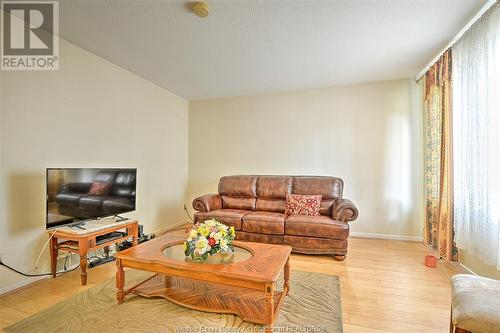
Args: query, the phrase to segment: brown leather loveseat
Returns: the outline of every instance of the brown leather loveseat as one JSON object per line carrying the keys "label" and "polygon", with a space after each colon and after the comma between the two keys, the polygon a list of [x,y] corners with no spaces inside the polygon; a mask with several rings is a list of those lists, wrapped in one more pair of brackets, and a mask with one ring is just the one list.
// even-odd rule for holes
{"label": "brown leather loveseat", "polygon": [[[348,222],[357,219],[358,211],[355,205],[349,200],[342,198],[343,182],[340,178],[320,176],[227,176],[220,179],[218,189],[219,194],[210,194],[199,197],[193,200],[193,208],[198,211],[195,215],[195,222],[201,222],[214,218],[225,224],[235,227],[237,239],[258,242],[291,245],[294,252],[309,254],[333,254],[336,260],[344,260],[347,252],[349,229]],[[319,216],[294,215],[285,216],[286,194],[322,194],[322,201]]]}

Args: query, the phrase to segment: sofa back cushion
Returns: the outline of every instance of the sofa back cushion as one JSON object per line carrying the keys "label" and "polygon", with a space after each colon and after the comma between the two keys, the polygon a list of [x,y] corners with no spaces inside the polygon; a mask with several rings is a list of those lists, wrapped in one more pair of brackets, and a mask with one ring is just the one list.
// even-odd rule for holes
{"label": "sofa back cushion", "polygon": [[94,177],[94,182],[111,183],[113,183],[114,179],[115,179],[116,173],[115,171],[99,171]]}
{"label": "sofa back cushion", "polygon": [[221,196],[222,200],[222,208],[227,209],[252,210],[255,210],[256,202],[256,198],[246,198],[236,197],[224,196],[225,195]]}
{"label": "sofa back cushion", "polygon": [[286,205],[286,194],[299,194],[322,195],[322,199],[320,209],[320,214],[325,215],[331,215],[331,211],[334,200],[338,198],[342,198],[343,184],[342,179],[334,177],[318,176],[225,176],[220,179],[218,191],[222,199],[222,208],[227,209],[239,209],[264,211],[284,213]]}
{"label": "sofa back cushion", "polygon": [[225,176],[220,179],[218,189],[222,199],[222,207],[225,209],[234,209],[255,210],[256,196],[256,187],[258,176]]}
{"label": "sofa back cushion", "polygon": [[336,199],[342,197],[343,186],[343,182],[340,178],[320,176],[298,176],[294,177],[293,176],[292,194],[321,194],[323,199]]}
{"label": "sofa back cushion", "polygon": [[113,184],[111,193],[115,196],[128,197],[133,197],[137,194],[135,193],[136,181],[136,172],[130,171],[120,171],[117,176]]}
{"label": "sofa back cushion", "polygon": [[284,213],[286,204],[286,195],[291,193],[293,177],[287,176],[259,176],[257,183],[257,193],[256,210]]}
{"label": "sofa back cushion", "polygon": [[332,206],[335,199],[342,198],[343,188],[343,182],[341,178],[322,176],[293,176],[292,190],[292,194],[315,194],[322,195],[322,200],[320,208],[320,215],[331,215]]}

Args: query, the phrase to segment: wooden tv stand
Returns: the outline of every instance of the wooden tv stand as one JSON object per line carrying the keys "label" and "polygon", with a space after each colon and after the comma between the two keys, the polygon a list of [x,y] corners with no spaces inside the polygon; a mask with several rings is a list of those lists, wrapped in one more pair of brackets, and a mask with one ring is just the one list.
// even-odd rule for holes
{"label": "wooden tv stand", "polygon": [[[79,254],[80,258],[81,276],[81,284],[86,286],[87,280],[87,256],[88,252],[103,248],[105,251],[109,251],[109,245],[120,242],[132,237],[133,238],[132,245],[137,245],[138,239],[138,220],[133,220],[117,221],[111,218],[87,222],[82,226],[86,230],[73,227],[63,227],[52,230],[48,230],[49,236],[51,236],[50,242],[51,268],[52,276],[56,278],[57,261],[59,250]],[[98,236],[107,234],[116,231],[122,231],[126,230],[126,235],[122,237],[97,244],[96,239]],[[64,240],[61,242],[58,240]]]}

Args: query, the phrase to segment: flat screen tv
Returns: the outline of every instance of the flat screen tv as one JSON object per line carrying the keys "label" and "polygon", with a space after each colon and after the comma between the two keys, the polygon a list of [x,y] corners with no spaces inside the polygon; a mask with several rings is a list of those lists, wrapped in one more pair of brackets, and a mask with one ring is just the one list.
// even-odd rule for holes
{"label": "flat screen tv", "polygon": [[84,221],[103,217],[112,216],[128,212],[134,211],[136,206],[136,187],[137,169],[111,168],[47,168],[46,173],[46,225],[47,229],[65,225],[75,225],[80,224]]}

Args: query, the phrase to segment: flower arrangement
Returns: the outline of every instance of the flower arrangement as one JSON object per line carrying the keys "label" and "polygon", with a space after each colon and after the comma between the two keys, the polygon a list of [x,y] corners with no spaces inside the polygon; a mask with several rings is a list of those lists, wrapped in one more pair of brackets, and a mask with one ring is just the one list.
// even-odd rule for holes
{"label": "flower arrangement", "polygon": [[229,227],[219,222],[215,219],[207,220],[202,223],[197,223],[189,233],[189,237],[185,243],[184,241],[184,252],[186,256],[198,261],[206,261],[208,257],[220,253],[233,253],[233,248],[232,243],[235,237],[235,232],[234,227]]}

